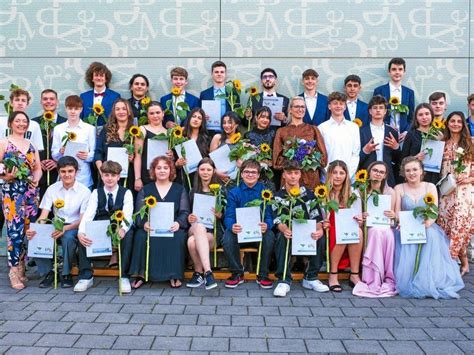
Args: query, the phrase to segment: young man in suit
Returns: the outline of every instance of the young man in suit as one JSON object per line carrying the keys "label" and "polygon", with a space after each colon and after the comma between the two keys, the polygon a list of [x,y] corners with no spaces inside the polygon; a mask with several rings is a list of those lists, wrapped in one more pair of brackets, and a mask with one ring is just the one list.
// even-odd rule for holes
{"label": "young man in suit", "polygon": [[468,111],[467,124],[472,138],[473,137],[474,137],[474,94],[470,94],[467,99],[468,107]]}
{"label": "young man in suit", "polygon": [[392,58],[388,65],[388,73],[390,77],[389,83],[378,87],[374,90],[373,96],[380,95],[386,98],[389,103],[391,97],[397,97],[401,104],[407,106],[409,111],[408,113],[399,113],[393,112],[391,115],[388,111],[385,119],[386,123],[391,125],[399,131],[399,139],[401,143],[404,139],[413,119],[415,104],[415,99],[414,90],[402,85],[402,81],[406,71],[406,61],[402,58]]}
{"label": "young man in suit", "polygon": [[[160,98],[160,102],[164,109],[168,108],[167,102],[169,102],[169,109],[174,112],[174,106],[180,103],[183,102],[187,104],[189,108],[188,113],[193,109],[200,106],[200,102],[199,98],[193,95],[186,91],[186,87],[188,83],[188,74],[187,70],[181,67],[176,67],[171,70],[170,74],[172,86],[173,88],[177,88],[180,90],[180,94],[177,97],[170,93]],[[185,120],[181,120],[177,114],[175,123],[175,116],[172,114],[166,114],[163,121],[163,126],[166,128],[170,128],[175,126],[176,122],[182,126],[184,126]],[[180,110],[179,106],[176,106],[178,110]],[[173,100],[176,101],[173,106]]]}
{"label": "young man in suit", "polygon": [[437,91],[439,92],[434,92],[429,96],[428,100],[430,105],[433,110],[434,114],[434,118],[444,119],[444,115],[445,115],[447,108],[448,104],[447,106],[446,94],[443,92]]}
{"label": "young man in suit", "polygon": [[319,74],[313,69],[307,69],[302,74],[302,83],[305,91],[298,96],[304,97],[306,106],[306,110],[304,118],[304,123],[306,123],[318,126],[329,119],[328,102],[328,97],[317,91],[319,82]]}
{"label": "young man in suit", "polygon": [[348,75],[344,81],[344,88],[347,98],[346,105],[346,109],[344,112],[344,116],[346,120],[354,121],[357,117],[362,121],[363,127],[369,123],[368,109],[368,105],[357,97],[362,89],[361,82],[361,78],[357,75]]}
{"label": "young man in suit", "polygon": [[360,152],[360,158],[359,169],[368,169],[369,165],[376,161],[382,161],[386,163],[388,167],[387,176],[387,182],[389,186],[394,187],[396,182],[394,171],[394,166],[398,161],[400,157],[400,145],[398,141],[398,131],[392,127],[383,122],[387,111],[387,101],[383,96],[377,95],[371,99],[368,106],[371,119],[370,124],[363,126],[360,130],[360,143],[362,148]]}
{"label": "young man in suit", "polygon": [[112,73],[103,63],[97,62],[90,63],[90,65],[85,74],[86,83],[93,89],[82,93],[79,95],[83,102],[83,110],[81,114],[81,120],[87,118],[92,111],[93,104],[101,104],[104,109],[104,114],[100,116],[97,122],[97,127],[102,127],[111,113],[112,107],[116,99],[120,98],[120,94],[108,88],[109,85],[112,78]]}

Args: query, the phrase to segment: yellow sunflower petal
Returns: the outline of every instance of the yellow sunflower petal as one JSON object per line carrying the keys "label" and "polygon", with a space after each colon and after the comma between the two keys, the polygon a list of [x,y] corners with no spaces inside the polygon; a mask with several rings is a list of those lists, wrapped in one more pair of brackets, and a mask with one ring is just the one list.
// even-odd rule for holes
{"label": "yellow sunflower petal", "polygon": [[271,199],[273,196],[272,192],[270,190],[266,189],[262,191],[261,196],[263,200],[267,201],[271,200]]}
{"label": "yellow sunflower petal", "polygon": [[301,192],[299,187],[294,187],[289,190],[289,194],[294,197],[295,197],[299,196]]}

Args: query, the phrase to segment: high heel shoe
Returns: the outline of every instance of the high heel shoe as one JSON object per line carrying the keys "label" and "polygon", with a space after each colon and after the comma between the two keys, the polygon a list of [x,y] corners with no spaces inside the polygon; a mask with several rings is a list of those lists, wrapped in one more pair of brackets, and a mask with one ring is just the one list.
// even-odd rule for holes
{"label": "high heel shoe", "polygon": [[17,267],[11,267],[9,272],[9,276],[10,282],[12,288],[17,290],[21,290],[25,288],[25,286],[21,281],[21,279],[19,273],[19,268]]}
{"label": "high heel shoe", "polygon": [[26,266],[24,258],[23,260],[19,261],[18,268],[19,277],[21,282],[24,283],[28,281],[28,279],[26,275]]}
{"label": "high heel shoe", "polygon": [[[343,290],[341,285],[340,284],[336,284],[332,285],[329,284],[329,288],[331,292],[339,293]],[[337,272],[330,272],[330,274],[336,275],[339,273]]]}
{"label": "high heel shoe", "polygon": [[[352,281],[351,282],[350,277],[348,282],[350,287],[353,288],[354,288],[356,284]],[[359,277],[359,272],[350,272],[350,275],[358,275]]]}

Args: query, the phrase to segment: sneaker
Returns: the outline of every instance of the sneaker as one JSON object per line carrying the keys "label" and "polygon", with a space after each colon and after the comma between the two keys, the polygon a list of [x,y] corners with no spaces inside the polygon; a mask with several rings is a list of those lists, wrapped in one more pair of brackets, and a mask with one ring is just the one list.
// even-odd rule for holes
{"label": "sneaker", "polygon": [[204,280],[201,273],[195,272],[194,273],[191,280],[186,284],[187,287],[194,288],[200,287],[203,283],[204,285]]}
{"label": "sneaker", "polygon": [[123,278],[120,278],[121,287],[122,293],[130,293],[131,291],[131,285],[129,279],[127,278],[121,277]]}
{"label": "sneaker", "polygon": [[[61,288],[70,288],[74,286],[73,280],[71,275],[63,275],[61,278]],[[53,277],[54,279],[54,275],[53,273]]]}
{"label": "sneaker", "polygon": [[257,276],[256,283],[260,285],[261,288],[265,289],[269,289],[273,287],[273,284],[268,278],[264,277],[260,278],[258,277]]}
{"label": "sneaker", "polygon": [[52,271],[50,271],[39,284],[39,288],[47,288],[52,287],[52,286],[54,282],[54,272]]}
{"label": "sneaker", "polygon": [[241,274],[233,274],[226,280],[225,285],[225,287],[228,288],[235,288],[239,285],[245,282]]}
{"label": "sneaker", "polygon": [[320,280],[309,280],[303,279],[302,286],[307,289],[311,289],[316,291],[319,292],[327,292],[329,291],[329,287],[321,282]]}
{"label": "sneaker", "polygon": [[74,292],[83,292],[87,290],[89,288],[93,286],[93,277],[89,278],[91,279],[82,279],[78,281],[74,287]]}
{"label": "sneaker", "polygon": [[278,284],[274,290],[273,295],[276,297],[286,297],[287,294],[290,290],[290,285],[289,285],[286,283],[282,282]]}
{"label": "sneaker", "polygon": [[205,277],[205,289],[208,290],[212,289],[218,286],[218,285],[214,278],[212,271],[207,271],[205,274],[204,279]]}

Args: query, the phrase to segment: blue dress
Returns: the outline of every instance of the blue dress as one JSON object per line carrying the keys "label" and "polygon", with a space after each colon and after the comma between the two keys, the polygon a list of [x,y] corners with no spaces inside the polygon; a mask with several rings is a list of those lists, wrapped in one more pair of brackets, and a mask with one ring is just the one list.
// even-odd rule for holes
{"label": "blue dress", "polygon": [[[449,241],[444,232],[435,222],[430,227],[426,229],[427,237],[427,243],[423,245],[420,258],[419,270],[414,277],[413,273],[418,244],[401,245],[400,240],[400,233],[396,233],[396,247],[395,264],[394,268],[396,281],[396,286],[399,293],[402,297],[419,298],[431,297],[436,299],[459,298],[458,291],[465,287],[457,264],[451,257],[449,251]],[[425,205],[422,198],[415,202],[409,195],[403,194],[401,202],[401,209],[405,211],[412,210],[416,207]]]}

